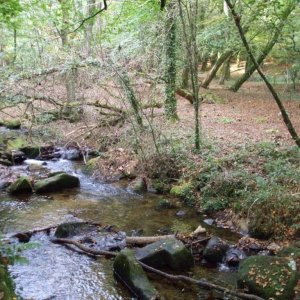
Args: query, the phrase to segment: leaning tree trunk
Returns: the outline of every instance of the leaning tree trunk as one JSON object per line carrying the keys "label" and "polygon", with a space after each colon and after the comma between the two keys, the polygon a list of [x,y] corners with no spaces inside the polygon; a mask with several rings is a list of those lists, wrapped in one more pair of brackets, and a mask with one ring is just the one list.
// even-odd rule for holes
{"label": "leaning tree trunk", "polygon": [[227,50],[219,57],[214,65],[203,82],[201,86],[204,88],[208,88],[208,87],[211,82],[215,77],[218,71],[225,61],[233,55],[234,51],[232,50]]}
{"label": "leaning tree trunk", "polygon": [[230,69],[230,65],[231,57],[233,56],[230,56],[223,64],[221,71],[221,76],[219,82],[220,85],[223,85],[227,79],[228,80],[229,80],[231,76]]}
{"label": "leaning tree trunk", "polygon": [[167,118],[173,120],[178,118],[177,113],[176,87],[176,42],[176,24],[175,9],[175,5],[174,1],[170,1],[172,2],[168,5],[168,8],[165,27],[166,31],[166,39],[165,44],[166,51],[165,83],[166,81],[165,90],[165,114]]}
{"label": "leaning tree trunk", "polygon": [[[262,64],[265,58],[266,58],[277,42],[279,37],[288,17],[293,10],[294,6],[289,5],[284,12],[280,23],[276,28],[272,38],[263,50],[261,55],[256,59],[256,62],[260,65]],[[231,90],[235,92],[237,92],[240,88],[250,77],[254,72],[256,70],[256,66],[255,66],[252,61],[248,68],[248,63],[246,69],[245,74],[240,77],[233,85],[230,89]]]}
{"label": "leaning tree trunk", "polygon": [[231,0],[225,0],[232,13],[235,23],[240,35],[241,39],[250,58],[257,71],[267,86],[277,104],[282,116],[284,122],[292,138],[295,142],[298,147],[300,147],[300,139],[292,123],[286,110],[277,93],[261,69],[259,64],[256,60],[251,50],[248,42],[243,31],[242,27],[240,23],[240,18],[237,14],[234,9],[234,7],[230,1]]}

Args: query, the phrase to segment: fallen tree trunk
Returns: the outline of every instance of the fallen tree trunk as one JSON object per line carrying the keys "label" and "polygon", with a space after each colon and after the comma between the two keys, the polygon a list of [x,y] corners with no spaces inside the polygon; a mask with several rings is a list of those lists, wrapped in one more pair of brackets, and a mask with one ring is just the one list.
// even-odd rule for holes
{"label": "fallen tree trunk", "polygon": [[[149,266],[141,262],[139,262],[144,269],[164,277],[168,279],[173,281],[184,282],[188,283],[195,284],[204,289],[211,290],[217,290],[227,294],[239,297],[243,299],[254,300],[265,300],[262,298],[254,295],[241,292],[217,285],[204,280],[198,280],[187,276],[181,275],[175,275],[164,272]],[[51,242],[58,244],[73,245],[85,252],[89,254],[95,255],[99,255],[112,257],[116,257],[118,253],[110,251],[103,250],[99,250],[91,249],[87,247],[76,241],[67,239],[55,239]]]}
{"label": "fallen tree trunk", "polygon": [[194,100],[193,96],[188,90],[180,88],[177,88],[176,90],[176,94],[186,99],[187,99],[192,105]]}

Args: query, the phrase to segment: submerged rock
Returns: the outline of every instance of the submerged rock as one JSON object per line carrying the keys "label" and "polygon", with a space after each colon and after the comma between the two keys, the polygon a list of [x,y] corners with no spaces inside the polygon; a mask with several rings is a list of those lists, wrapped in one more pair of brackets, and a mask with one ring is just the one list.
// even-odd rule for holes
{"label": "submerged rock", "polygon": [[51,192],[56,192],[66,188],[71,188],[78,187],[80,184],[79,178],[65,173],[60,173],[56,175],[42,180],[37,181],[35,185],[34,184],[35,191],[38,193]]}
{"label": "submerged rock", "polygon": [[11,185],[10,186],[8,190],[10,194],[19,194],[32,193],[32,187],[31,182],[29,178],[25,176],[23,176],[19,178]]}
{"label": "submerged rock", "polygon": [[133,251],[128,249],[124,249],[116,257],[113,265],[114,271],[117,276],[135,295],[139,299],[148,300],[153,299],[157,299],[158,293],[149,280],[140,264],[136,259]]}
{"label": "submerged rock", "polygon": [[168,238],[170,239],[161,240],[136,250],[136,258],[141,261],[148,265],[159,268],[162,267],[168,267],[175,270],[181,271],[190,269],[194,265],[194,261],[193,257],[191,253],[185,246],[182,242],[174,238]]}
{"label": "submerged rock", "polygon": [[203,258],[210,263],[217,263],[222,262],[224,256],[229,247],[229,245],[219,238],[215,236],[211,238],[207,244],[203,252]]}
{"label": "submerged rock", "polygon": [[158,206],[156,206],[160,209],[172,209],[177,207],[176,204],[168,199],[161,199],[160,201],[159,199]]}
{"label": "submerged rock", "polygon": [[96,226],[89,224],[85,222],[66,222],[68,223],[63,223],[58,226],[55,232],[55,236],[58,238],[66,238],[73,237],[77,235],[81,235],[87,232],[89,232],[93,230],[96,230]]}
{"label": "submerged rock", "polygon": [[241,288],[247,288],[249,292],[260,296],[266,299],[282,300],[293,299],[294,295],[294,289],[297,283],[299,275],[296,270],[296,263],[293,259],[270,256],[252,256],[247,258],[240,264],[238,272],[238,286]]}

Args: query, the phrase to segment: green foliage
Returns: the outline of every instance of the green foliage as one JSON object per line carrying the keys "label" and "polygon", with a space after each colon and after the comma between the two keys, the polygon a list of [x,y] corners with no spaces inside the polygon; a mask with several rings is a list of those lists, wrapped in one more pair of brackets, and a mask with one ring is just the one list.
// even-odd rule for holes
{"label": "green foliage", "polygon": [[55,114],[47,112],[43,113],[38,116],[36,116],[35,121],[38,124],[47,124],[56,120],[57,120],[57,116]]}
{"label": "green foliage", "polygon": [[268,143],[263,143],[257,146],[251,145],[220,159],[217,157],[209,157],[204,160],[202,168],[196,182],[201,197],[202,209],[208,212],[213,212],[229,207],[245,217],[249,220],[250,231],[255,235],[260,237],[281,236],[287,233],[287,228],[293,227],[296,231],[300,223],[299,187],[300,183],[300,150],[296,147],[292,147],[278,148],[272,144]]}
{"label": "green foliage", "polygon": [[1,241],[1,238],[0,240],[0,256],[1,256],[7,259],[9,264],[13,264],[17,263],[20,264],[24,264],[28,263],[27,259],[22,256],[22,252],[26,250],[35,249],[33,248],[39,247],[39,243],[34,242],[15,244],[8,244],[4,242]]}
{"label": "green foliage", "polygon": [[189,206],[193,206],[195,203],[196,199],[195,188],[193,183],[189,182],[184,182],[180,184],[173,186],[170,191],[170,194],[174,196],[178,197],[182,200],[183,200],[185,204]]}
{"label": "green foliage", "polygon": [[17,16],[21,11],[22,10],[21,7],[19,0],[0,0],[0,22],[3,22],[7,24],[12,24],[13,22],[13,18]]}

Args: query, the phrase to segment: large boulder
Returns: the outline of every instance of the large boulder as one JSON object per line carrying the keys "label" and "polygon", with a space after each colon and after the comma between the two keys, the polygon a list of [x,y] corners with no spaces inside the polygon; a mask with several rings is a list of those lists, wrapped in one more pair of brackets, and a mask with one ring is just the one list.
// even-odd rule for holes
{"label": "large boulder", "polygon": [[139,299],[146,299],[144,300],[157,299],[158,293],[150,282],[140,264],[136,259],[133,251],[128,249],[124,249],[116,257],[113,265],[114,271],[117,276],[135,295]]}
{"label": "large boulder", "polygon": [[37,193],[54,192],[59,191],[66,188],[71,188],[78,187],[80,184],[79,178],[65,173],[61,173],[54,176],[50,177],[46,179],[40,180],[35,183],[34,188]]}
{"label": "large boulder", "polygon": [[15,194],[13,195],[20,194],[32,193],[32,187],[31,182],[29,178],[25,176],[23,176],[19,178],[11,185],[10,186],[8,190],[10,194]]}
{"label": "large boulder", "polygon": [[168,267],[175,270],[182,271],[190,269],[194,265],[194,261],[193,257],[191,253],[185,246],[182,242],[174,238],[169,238],[153,243],[142,248],[136,249],[136,258],[140,261],[146,264],[157,268],[164,267]]}
{"label": "large boulder", "polygon": [[203,257],[207,262],[212,263],[217,263],[222,262],[224,256],[229,247],[230,246],[218,237],[215,236],[211,238],[207,244],[203,252]]}
{"label": "large boulder", "polygon": [[[16,299],[16,295],[15,294],[13,285],[8,273],[8,272],[5,266],[2,265],[0,261],[0,299],[3,300],[11,300]],[[1,261],[1,256],[0,259]]]}
{"label": "large boulder", "polygon": [[238,286],[241,288],[247,288],[249,292],[260,296],[266,299],[282,300],[293,299],[294,295],[294,289],[297,284],[299,276],[296,270],[296,263],[293,259],[271,256],[250,256],[240,263],[238,274]]}

